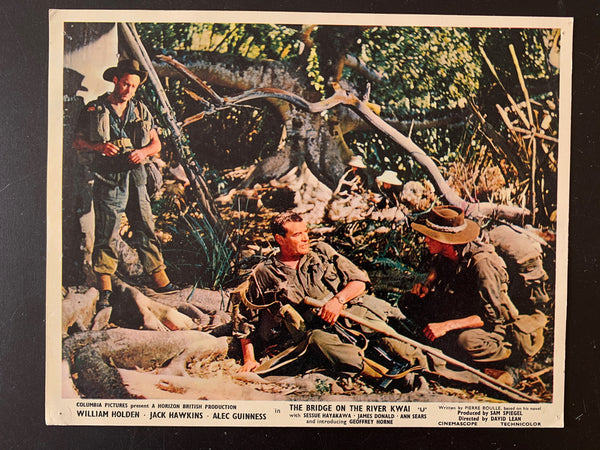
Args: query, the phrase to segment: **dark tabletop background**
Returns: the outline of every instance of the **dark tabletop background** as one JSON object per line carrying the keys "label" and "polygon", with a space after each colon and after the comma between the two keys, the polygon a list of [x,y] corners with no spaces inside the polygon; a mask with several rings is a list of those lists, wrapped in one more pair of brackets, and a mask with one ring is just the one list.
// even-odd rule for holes
{"label": "dark tabletop background", "polygon": [[[600,78],[600,3],[596,1],[464,0],[447,1],[397,0],[301,2],[287,0],[258,2],[189,0],[133,2],[129,0],[89,1],[8,0],[0,6],[1,61],[0,82],[2,97],[0,109],[0,306],[0,447],[5,448],[112,448],[116,449],[193,448],[299,448],[314,449],[337,448],[488,448],[492,449],[515,448],[598,448],[600,409],[599,304],[599,244],[600,216],[598,196],[600,192],[600,128],[598,82]],[[48,13],[49,8],[68,9],[158,9],[269,10],[337,12],[559,16],[575,17],[573,81],[568,304],[565,403],[565,428],[533,430],[479,429],[349,429],[247,428],[47,427],[44,422],[45,344],[45,286],[47,115]]]}

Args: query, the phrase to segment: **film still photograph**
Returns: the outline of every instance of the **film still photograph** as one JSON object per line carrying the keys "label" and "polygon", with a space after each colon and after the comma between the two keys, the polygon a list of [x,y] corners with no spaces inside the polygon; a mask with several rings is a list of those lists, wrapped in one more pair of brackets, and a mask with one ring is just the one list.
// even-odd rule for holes
{"label": "film still photograph", "polygon": [[48,235],[46,420],[47,424],[322,427],[563,427],[572,19],[554,18],[179,11],[54,11],[50,13],[49,178],[63,183],[48,187]]}

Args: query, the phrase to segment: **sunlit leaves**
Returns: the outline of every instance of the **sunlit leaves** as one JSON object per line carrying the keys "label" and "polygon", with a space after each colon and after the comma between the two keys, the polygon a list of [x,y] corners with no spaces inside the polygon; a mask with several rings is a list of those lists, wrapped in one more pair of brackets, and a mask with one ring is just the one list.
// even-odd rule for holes
{"label": "sunlit leaves", "polygon": [[308,76],[313,87],[317,91],[324,95],[325,91],[324,78],[321,74],[320,69],[319,63],[316,51],[314,47],[309,50],[310,51],[306,68]]}
{"label": "sunlit leaves", "polygon": [[[384,90],[373,89],[373,99],[380,104],[388,106],[394,113],[403,115],[422,110],[451,107],[462,97],[472,95],[478,88],[481,71],[480,63],[474,58],[467,31],[456,28],[437,28],[433,29],[409,27],[377,27],[366,31],[361,42],[361,55],[378,70],[385,71],[388,81]],[[403,97],[409,101],[400,102]]]}
{"label": "sunlit leaves", "polygon": [[[327,84],[335,75],[343,52],[356,56],[371,70],[385,74],[380,82],[368,81],[363,73],[349,67],[343,68],[342,77],[359,92],[365,92],[366,83],[370,82],[370,102],[378,105],[384,117],[410,123],[438,119],[458,110],[464,120],[457,126],[442,125],[437,127],[415,128],[409,136],[441,166],[448,166],[456,161],[465,162],[475,161],[481,171],[491,164],[504,165],[499,152],[493,153],[488,136],[481,132],[481,123],[470,115],[469,103],[475,106],[487,123],[505,138],[509,136],[495,106],[508,107],[507,90],[518,103],[524,101],[508,46],[514,45],[527,84],[536,84],[530,91],[531,98],[539,102],[552,101],[557,92],[552,92],[551,81],[558,72],[560,52],[560,30],[530,29],[435,27],[373,27],[365,29],[353,27],[319,25],[306,27],[262,24],[140,24],[139,28],[146,46],[157,52],[173,50],[207,51],[241,55],[254,60],[272,59],[289,62],[291,69],[306,77],[311,86],[324,97],[329,93]],[[219,161],[244,163],[233,157],[234,153],[260,158],[264,154],[247,150],[259,142],[264,132],[271,132],[269,142],[275,147],[280,124],[251,115],[246,115],[241,111],[231,111],[231,116],[221,114],[203,122],[210,130],[201,141],[217,149],[210,154],[220,155]],[[355,153],[361,154],[373,169],[380,171],[388,169],[397,170],[404,179],[425,177],[417,165],[396,144],[373,132],[357,132],[345,136],[346,142]],[[556,134],[556,118],[544,109],[537,118],[539,129],[552,136]],[[483,58],[482,47],[497,72],[498,79],[490,70]],[[173,95],[172,100],[176,108],[187,106]],[[240,131],[240,139],[232,139],[234,128]],[[553,156],[553,148],[549,147],[548,154]],[[195,125],[194,133],[202,127]]]}
{"label": "sunlit leaves", "polygon": [[147,47],[158,49],[208,51],[241,55],[249,58],[258,59],[264,58],[280,60],[297,56],[300,46],[298,41],[296,28],[283,25],[218,23],[210,24],[182,24],[160,23],[154,24],[142,23],[137,26]]}

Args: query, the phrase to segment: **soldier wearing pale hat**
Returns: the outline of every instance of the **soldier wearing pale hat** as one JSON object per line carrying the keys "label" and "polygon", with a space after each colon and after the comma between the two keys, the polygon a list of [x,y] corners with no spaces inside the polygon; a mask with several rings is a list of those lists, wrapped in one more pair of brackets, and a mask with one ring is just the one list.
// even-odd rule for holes
{"label": "soldier wearing pale hat", "polygon": [[336,189],[333,195],[339,195],[342,197],[346,197],[355,194],[361,195],[365,193],[365,186],[366,176],[364,171],[367,167],[360,156],[354,155],[347,164],[349,168],[342,176],[339,181]]}
{"label": "soldier wearing pale hat", "polygon": [[399,207],[400,203],[400,187],[402,183],[395,171],[390,170],[386,170],[375,179],[380,192],[383,197],[381,201],[377,205],[379,209]]}

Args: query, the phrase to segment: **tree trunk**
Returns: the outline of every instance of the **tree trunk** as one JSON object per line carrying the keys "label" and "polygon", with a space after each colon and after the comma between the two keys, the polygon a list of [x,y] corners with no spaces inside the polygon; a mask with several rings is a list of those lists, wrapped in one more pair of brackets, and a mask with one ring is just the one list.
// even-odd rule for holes
{"label": "tree trunk", "polygon": [[[414,158],[431,176],[435,185],[448,202],[463,209],[467,216],[475,218],[498,217],[513,221],[522,220],[531,213],[527,209],[490,203],[475,203],[464,200],[450,187],[431,158],[412,141],[376,114],[366,98],[361,99],[350,89],[342,88],[341,84],[333,84],[334,94],[323,101],[313,102],[297,92],[297,79],[290,76],[284,77],[275,81],[269,77],[250,75],[236,71],[241,68],[231,63],[226,67],[221,63],[216,71],[229,81],[229,87],[246,90],[241,94],[234,97],[222,99],[222,103],[233,105],[259,99],[269,99],[279,105],[284,101],[304,111],[303,115],[294,116],[285,111],[293,111],[279,107],[281,116],[285,119],[290,118],[293,129],[289,130],[290,123],[286,120],[290,157],[296,154],[303,155],[308,166],[318,178],[330,187],[336,184],[344,169],[344,163],[349,157],[346,146],[341,144],[343,140],[342,129],[338,120],[326,122],[330,129],[324,128],[325,123],[316,122],[319,128],[305,128],[312,123],[308,116],[323,117],[320,113],[333,110],[338,105],[349,107],[371,126],[390,137]],[[195,64],[189,69],[169,57],[161,56],[161,60],[175,66],[193,80],[194,75],[205,77]],[[272,75],[275,67],[280,70],[286,65],[270,61],[257,61],[263,65],[273,63],[274,67],[262,72]],[[207,76],[215,76],[203,61],[202,66]],[[249,84],[278,87],[246,89]],[[243,59],[225,56],[239,62]],[[246,66],[252,63],[244,59]],[[238,84],[232,83],[239,78]],[[286,79],[293,81],[285,84]],[[191,69],[195,74],[190,74]]]}
{"label": "tree trunk", "polygon": [[[304,161],[313,174],[328,187],[334,189],[339,178],[344,172],[346,163],[352,155],[345,143],[339,120],[334,112],[329,118],[307,112],[277,98],[269,98],[268,101],[274,106],[284,126],[282,141],[278,154],[263,159],[257,166],[251,178],[243,184],[249,186],[256,182],[279,178],[295,167],[300,167]],[[320,96],[311,86],[309,80],[303,72],[288,64],[277,61],[254,61],[241,57],[221,54],[203,53],[191,58],[181,58],[182,62],[188,70],[208,84],[239,91],[244,91],[262,86],[276,86],[281,89],[316,102]],[[183,74],[165,62],[153,64],[159,77],[181,78]],[[163,61],[168,61],[167,57],[159,57]]]}

